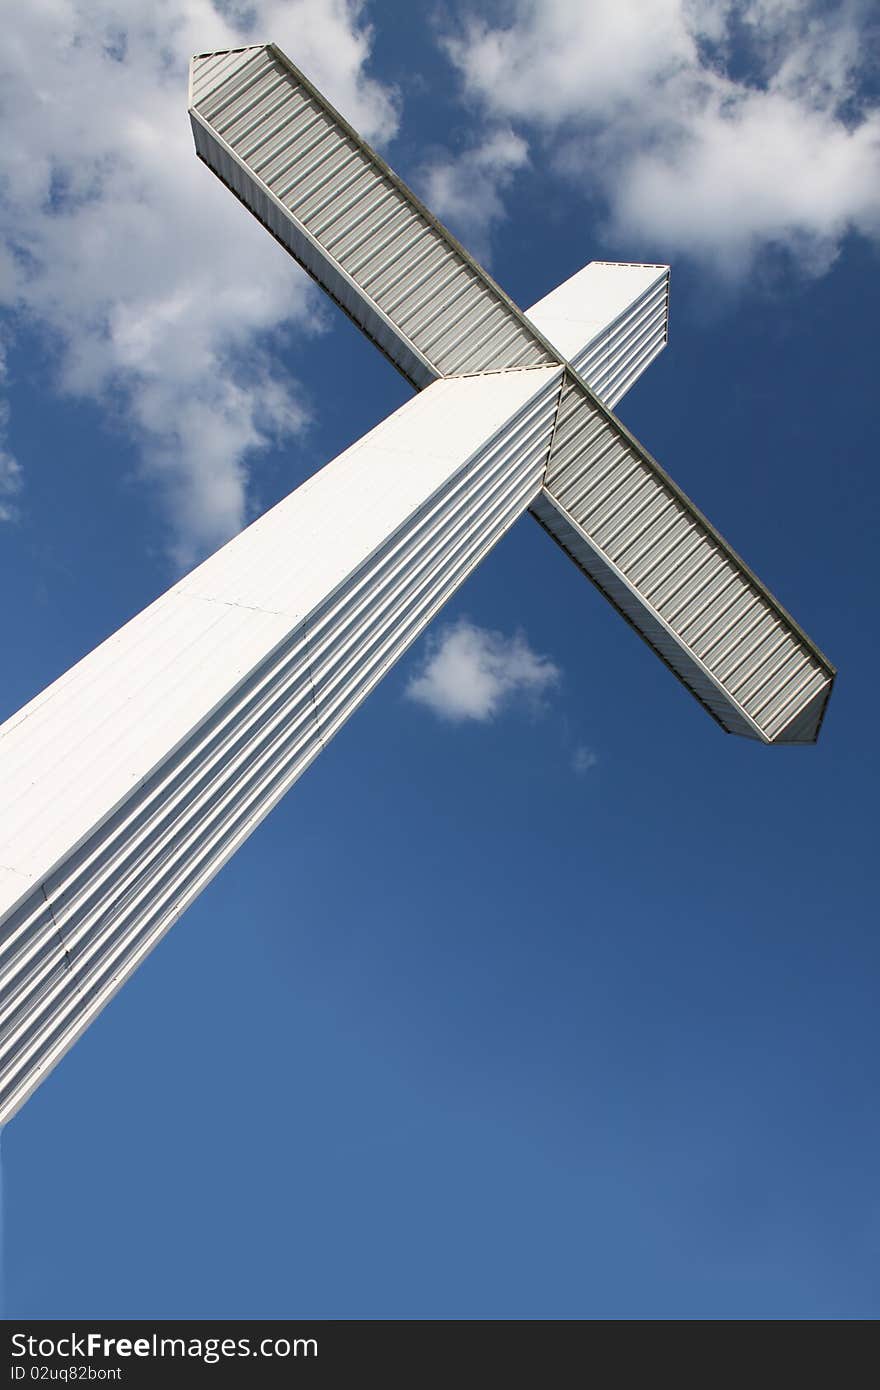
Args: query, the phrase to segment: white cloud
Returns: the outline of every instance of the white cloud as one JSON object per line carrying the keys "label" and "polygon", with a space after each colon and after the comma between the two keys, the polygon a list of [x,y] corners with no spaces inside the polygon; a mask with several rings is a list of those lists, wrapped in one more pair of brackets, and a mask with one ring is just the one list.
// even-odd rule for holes
{"label": "white cloud", "polygon": [[466,11],[463,24],[446,38],[447,50],[460,70],[470,93],[482,99],[493,112],[510,117],[527,116],[550,124],[587,114],[603,116],[610,108],[629,101],[659,76],[675,73],[691,60],[692,44],[679,0],[573,0],[515,0],[506,7],[512,18],[508,25],[492,25],[479,10]]}
{"label": "white cloud", "polygon": [[[14,520],[18,512],[15,499],[22,487],[21,466],[6,447],[6,435],[9,417],[9,406],[6,400],[0,398],[0,521]],[[0,387],[5,385],[7,378],[5,350],[0,342]]]}
{"label": "white cloud", "polygon": [[22,482],[21,476],[22,470],[16,459],[7,449],[0,447],[0,521],[8,521],[16,518],[18,511],[15,499],[21,490]]}
{"label": "white cloud", "polygon": [[[386,139],[395,129],[395,110],[389,93],[363,74],[372,39],[359,0],[260,0],[212,5],[209,0],[30,0],[5,14],[0,66],[4,137],[0,147],[0,307],[42,333],[55,358],[55,381],[63,391],[99,399],[140,443],[145,474],[161,488],[172,526],[174,558],[183,565],[234,533],[248,517],[248,462],[254,451],[303,427],[307,417],[294,385],[280,375],[271,354],[272,336],[291,323],[297,331],[314,331],[322,312],[307,279],[195,157],[186,114],[186,70],[191,53],[270,38],[287,50],[370,139]],[[6,484],[17,475],[6,455]]]}
{"label": "white cloud", "polygon": [[427,638],[427,652],[420,668],[409,680],[405,690],[407,697],[425,706],[440,718],[455,722],[470,720],[487,723],[514,699],[524,699],[534,707],[560,680],[561,670],[548,658],[533,651],[524,635],[518,633],[510,637],[481,627],[463,618]]}
{"label": "white cloud", "polygon": [[501,194],[511,183],[517,171],[528,163],[527,143],[505,124],[492,131],[483,141],[454,157],[436,158],[425,167],[421,181],[424,201],[461,239],[478,259],[488,262],[490,251],[489,239],[493,224],[505,215]]}
{"label": "white cloud", "polygon": [[[785,245],[800,258],[805,271],[823,272],[833,262],[845,233],[854,226],[866,233],[880,232],[880,202],[878,198],[880,118],[865,122],[853,133],[823,113],[807,110],[773,92],[743,96],[732,110],[708,109],[697,116],[677,147],[635,155],[615,200],[615,214],[622,227],[699,257],[725,256],[732,274],[746,270],[765,242]],[[686,198],[676,191],[689,190]]]}
{"label": "white cloud", "polygon": [[574,751],[572,759],[572,767],[575,773],[581,777],[598,764],[598,757],[593,750],[585,745],[578,745]]}
{"label": "white cloud", "polygon": [[880,235],[880,110],[868,101],[863,77],[872,51],[869,0],[852,0],[833,7],[803,0],[592,0],[512,0],[507,24],[491,23],[474,7],[445,38],[446,49],[462,75],[466,92],[492,119],[528,123],[532,139],[560,169],[606,199],[610,233],[626,255],[665,258],[685,251],[730,274],[743,274],[766,244],[783,245],[799,258],[808,273],[826,270],[850,229],[872,237]]}

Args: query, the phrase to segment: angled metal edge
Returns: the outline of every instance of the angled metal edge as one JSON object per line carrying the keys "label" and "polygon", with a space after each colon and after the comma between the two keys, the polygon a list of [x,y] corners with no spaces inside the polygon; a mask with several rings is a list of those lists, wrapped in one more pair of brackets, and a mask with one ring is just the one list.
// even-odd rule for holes
{"label": "angled metal edge", "polygon": [[[816,744],[825,718],[835,682],[833,677],[812,698],[804,708],[794,715],[772,740],[774,745],[785,746],[800,746]],[[805,737],[800,736],[800,731],[809,727],[809,716],[818,706],[820,713],[812,732]],[[792,737],[792,729],[797,731],[796,736]]]}
{"label": "angled metal edge", "polygon": [[[190,58],[188,77],[188,110],[193,107],[193,89],[194,65],[198,60],[247,52],[265,49],[265,45],[255,44],[248,44],[233,48],[217,50],[209,50],[194,54]],[[211,91],[216,89],[211,87]]]}

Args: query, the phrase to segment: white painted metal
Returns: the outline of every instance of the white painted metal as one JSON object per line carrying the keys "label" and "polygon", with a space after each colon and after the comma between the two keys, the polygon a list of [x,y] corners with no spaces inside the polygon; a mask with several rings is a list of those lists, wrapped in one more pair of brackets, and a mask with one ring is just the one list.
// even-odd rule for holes
{"label": "white painted metal", "polygon": [[189,904],[305,768],[540,490],[562,376],[554,367],[441,381],[399,410],[152,604],[0,728],[0,781],[5,791],[0,830],[0,922],[0,1124],[8,1119]]}
{"label": "white painted metal", "polygon": [[667,267],[592,264],[523,315],[278,51],[269,47],[202,56],[191,70],[192,119],[198,151],[423,392],[137,616],[0,728],[0,1109],[0,1124],[15,1110],[486,553],[528,507],[726,729],[770,741],[811,741],[816,735],[834,671],[609,409],[664,345],[668,302]]}
{"label": "white painted metal", "polygon": [[562,359],[568,361],[605,405],[613,408],[665,345],[668,334],[669,266],[591,262],[529,309],[526,316],[552,344]]}

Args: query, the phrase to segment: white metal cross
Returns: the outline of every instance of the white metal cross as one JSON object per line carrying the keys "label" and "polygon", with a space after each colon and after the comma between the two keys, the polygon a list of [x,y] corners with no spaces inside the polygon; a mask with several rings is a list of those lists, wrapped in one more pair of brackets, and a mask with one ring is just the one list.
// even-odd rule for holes
{"label": "white metal cross", "polygon": [[0,736],[0,1124],[8,1119],[496,542],[528,508],[725,730],[771,743],[814,742],[833,682],[834,669],[686,497],[610,411],[667,340],[668,267],[593,263],[523,314],[276,47],[270,45],[202,55],[191,66],[190,111],[197,153],[361,327],[420,393],[174,586],[6,722]]}

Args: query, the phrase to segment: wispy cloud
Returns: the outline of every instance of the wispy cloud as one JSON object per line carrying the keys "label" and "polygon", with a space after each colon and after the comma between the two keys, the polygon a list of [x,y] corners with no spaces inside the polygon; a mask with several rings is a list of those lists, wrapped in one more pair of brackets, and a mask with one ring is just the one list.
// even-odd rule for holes
{"label": "wispy cloud", "polygon": [[[386,139],[397,121],[391,94],[364,74],[372,40],[360,0],[255,0],[248,4],[183,0],[32,0],[7,9],[0,63],[4,137],[0,145],[0,306],[45,334],[58,389],[99,400],[139,443],[144,474],[161,491],[171,525],[173,558],[182,566],[233,534],[249,517],[248,468],[254,452],[303,428],[307,416],[296,388],[279,370],[272,349],[280,330],[314,331],[322,311],[305,277],[195,158],[185,110],[187,65],[191,53],[271,38],[287,48],[370,139]],[[14,462],[3,454],[0,470],[8,494],[18,478]]]}
{"label": "wispy cloud", "polygon": [[510,185],[516,173],[528,163],[528,145],[505,123],[491,131],[483,140],[458,154],[435,158],[423,170],[421,184],[425,202],[468,246],[472,253],[484,262],[490,260],[490,236],[493,224],[505,215],[502,194]]}
{"label": "wispy cloud", "polygon": [[419,668],[409,679],[405,692],[408,698],[423,705],[440,718],[452,722],[476,721],[489,722],[510,704],[521,701],[534,709],[559,682],[562,671],[551,659],[535,652],[521,632],[510,636],[480,627],[467,619],[463,618],[428,637],[426,654]]}
{"label": "wispy cloud", "polygon": [[572,759],[572,767],[574,772],[580,776],[586,775],[599,761],[596,753],[586,745],[580,744],[575,748]]}
{"label": "wispy cloud", "polygon": [[610,228],[626,255],[658,258],[686,252],[730,276],[746,273],[761,250],[771,244],[788,249],[806,272],[820,273],[829,267],[848,231],[880,236],[880,111],[865,79],[879,30],[875,6],[860,0],[830,6],[815,0],[597,0],[511,0],[504,24],[489,21],[474,5],[444,35],[445,48],[463,78],[466,93],[491,120],[513,122],[564,173],[605,200]]}
{"label": "wispy cloud", "polygon": [[[0,398],[0,521],[14,520],[18,512],[15,500],[22,487],[22,471],[20,465],[7,448],[7,430],[9,418],[9,406],[7,400]],[[5,388],[7,381],[6,358],[2,343],[0,343],[0,389]]]}

